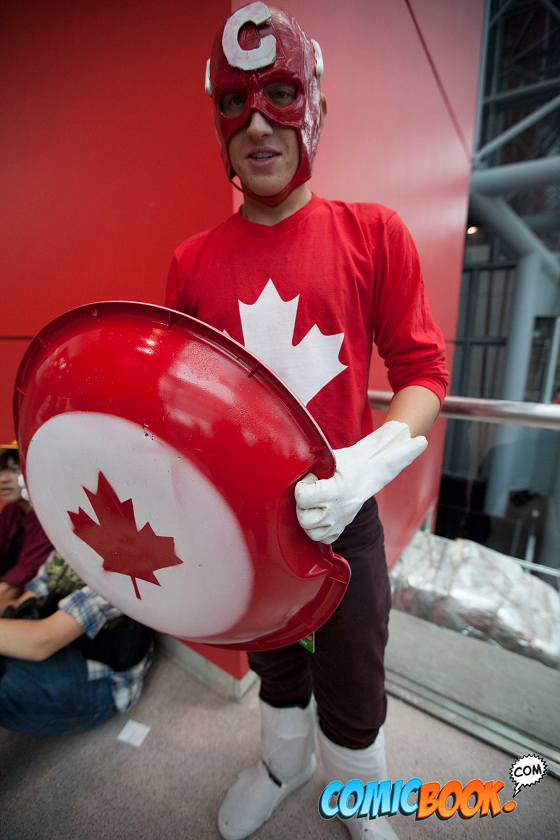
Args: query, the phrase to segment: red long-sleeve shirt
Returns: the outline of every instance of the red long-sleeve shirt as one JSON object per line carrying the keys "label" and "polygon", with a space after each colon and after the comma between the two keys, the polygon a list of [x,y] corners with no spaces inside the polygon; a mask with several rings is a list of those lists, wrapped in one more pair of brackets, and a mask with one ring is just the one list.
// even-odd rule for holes
{"label": "red long-sleeve shirt", "polygon": [[418,255],[410,234],[396,213],[378,204],[349,204],[321,199],[314,195],[306,206],[273,227],[252,223],[237,213],[218,226],[191,237],[176,250],[169,274],[166,304],[228,333],[274,370],[307,406],[334,449],[351,445],[372,430],[367,387],[373,341],[384,360],[390,383],[395,392],[409,385],[423,385],[443,400],[448,382],[442,333],[433,321],[425,293]]}

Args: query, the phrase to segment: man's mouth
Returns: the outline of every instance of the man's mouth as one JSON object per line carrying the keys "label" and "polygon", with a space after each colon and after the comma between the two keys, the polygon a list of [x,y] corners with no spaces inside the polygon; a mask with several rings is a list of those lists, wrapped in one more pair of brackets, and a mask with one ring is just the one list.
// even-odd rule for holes
{"label": "man's mouth", "polygon": [[257,160],[262,160],[270,158],[277,156],[278,153],[272,152],[254,152],[249,155],[250,158]]}

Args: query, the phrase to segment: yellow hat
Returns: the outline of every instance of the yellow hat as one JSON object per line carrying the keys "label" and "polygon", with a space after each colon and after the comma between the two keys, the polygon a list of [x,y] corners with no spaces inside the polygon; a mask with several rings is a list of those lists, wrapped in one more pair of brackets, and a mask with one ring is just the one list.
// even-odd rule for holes
{"label": "yellow hat", "polygon": [[8,444],[6,444],[0,445],[0,455],[2,455],[5,451],[14,450],[18,450],[18,447],[17,440],[15,440]]}

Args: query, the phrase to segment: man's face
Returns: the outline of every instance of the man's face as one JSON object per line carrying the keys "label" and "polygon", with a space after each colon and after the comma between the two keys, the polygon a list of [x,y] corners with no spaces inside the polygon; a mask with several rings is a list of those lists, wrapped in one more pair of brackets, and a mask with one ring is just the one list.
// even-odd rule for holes
{"label": "man's face", "polygon": [[18,483],[18,478],[21,473],[20,465],[12,458],[8,458],[4,467],[0,469],[0,496],[5,503],[17,502],[21,500],[22,496],[22,491]]}
{"label": "man's face", "polygon": [[[232,166],[244,186],[256,195],[266,197],[278,194],[291,182],[299,166],[300,152],[298,135],[295,129],[282,126],[272,123],[259,111],[253,111],[247,124],[234,134],[229,143],[229,155]],[[296,93],[294,85],[279,82],[265,87],[265,96],[278,108],[289,106],[294,100]],[[220,104],[225,114],[234,116],[244,108],[246,95],[233,93],[225,96]]]}
{"label": "man's face", "polygon": [[[319,45],[307,37],[295,19],[282,10],[257,2],[244,7],[231,15],[216,35],[207,67],[206,91],[213,97],[215,130],[221,147],[222,160],[229,178],[235,173],[241,178],[243,192],[263,199],[264,205],[277,206],[310,177],[324,113],[319,86],[319,78],[324,68]],[[242,147],[241,136],[258,144],[264,139],[270,141],[272,162],[255,164],[255,152]],[[267,138],[262,126],[257,133],[253,130],[257,111],[271,129]],[[295,132],[295,144],[289,135],[279,129],[289,129]],[[289,170],[294,174],[286,181],[284,173]],[[256,182],[257,190],[248,187],[251,181]],[[272,183],[277,185],[278,192],[271,192]],[[297,163],[294,169],[292,164],[297,151]],[[247,153],[253,162],[247,162]]]}

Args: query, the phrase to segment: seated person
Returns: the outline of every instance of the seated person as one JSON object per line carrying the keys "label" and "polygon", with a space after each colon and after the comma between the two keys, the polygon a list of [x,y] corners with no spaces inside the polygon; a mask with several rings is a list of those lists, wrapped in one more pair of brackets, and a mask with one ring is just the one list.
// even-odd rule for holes
{"label": "seated person", "polygon": [[123,714],[137,702],[142,690],[144,677],[152,658],[153,631],[124,616],[82,581],[57,552],[53,551],[23,594],[9,605],[4,613],[14,617],[0,617],[0,726],[15,731],[44,735],[55,735],[92,728],[106,720],[117,710]]}
{"label": "seated person", "polygon": [[0,513],[0,614],[7,602],[19,596],[27,582],[31,580],[53,550],[52,546],[18,481],[21,472],[17,444],[15,443],[0,447],[0,498],[5,504]]}

